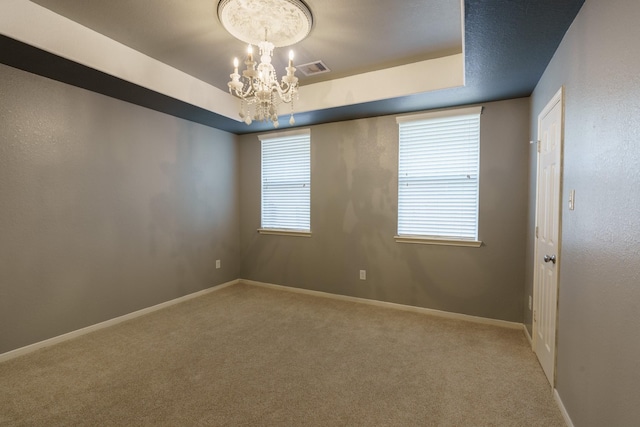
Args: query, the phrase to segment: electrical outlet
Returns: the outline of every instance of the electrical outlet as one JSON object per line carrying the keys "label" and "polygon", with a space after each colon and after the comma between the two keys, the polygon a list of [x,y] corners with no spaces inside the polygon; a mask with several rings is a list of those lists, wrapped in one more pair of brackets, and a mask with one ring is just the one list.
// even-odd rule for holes
{"label": "electrical outlet", "polygon": [[220,269],[221,267],[221,262],[220,260],[216,260],[216,269]]}
{"label": "electrical outlet", "polygon": [[532,308],[532,298],[530,294],[529,298],[529,302],[528,307],[529,305],[529,310],[533,309]]}
{"label": "electrical outlet", "polygon": [[366,270],[360,270],[359,276],[360,280],[366,280]]}

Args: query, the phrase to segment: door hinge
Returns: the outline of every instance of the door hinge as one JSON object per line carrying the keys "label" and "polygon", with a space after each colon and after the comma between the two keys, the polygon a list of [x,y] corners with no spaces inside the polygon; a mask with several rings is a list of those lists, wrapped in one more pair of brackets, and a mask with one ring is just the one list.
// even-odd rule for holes
{"label": "door hinge", "polygon": [[538,238],[539,236],[539,228],[537,225],[535,228],[535,237]]}
{"label": "door hinge", "polygon": [[536,310],[534,310],[533,313],[533,321],[535,322],[537,321],[536,314]]}

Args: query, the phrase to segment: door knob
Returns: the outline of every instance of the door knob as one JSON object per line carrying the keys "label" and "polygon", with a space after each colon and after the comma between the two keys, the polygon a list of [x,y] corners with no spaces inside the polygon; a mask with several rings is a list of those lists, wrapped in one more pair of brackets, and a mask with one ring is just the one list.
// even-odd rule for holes
{"label": "door knob", "polygon": [[543,259],[545,263],[552,262],[554,264],[556,264],[556,256],[554,255],[548,256],[550,255],[545,255]]}

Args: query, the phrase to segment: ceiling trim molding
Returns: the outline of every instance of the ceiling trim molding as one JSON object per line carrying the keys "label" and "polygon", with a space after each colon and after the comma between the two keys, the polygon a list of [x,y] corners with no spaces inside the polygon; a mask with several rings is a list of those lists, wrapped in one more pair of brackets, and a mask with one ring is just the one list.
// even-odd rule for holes
{"label": "ceiling trim molding", "polygon": [[305,112],[395,98],[433,91],[464,86],[464,56],[460,54],[450,56],[423,61],[342,78],[317,83],[300,87],[300,100],[296,102],[296,112]]}
{"label": "ceiling trim molding", "polygon": [[73,86],[173,116],[229,132],[239,134],[247,131],[246,124],[220,115],[177,99],[118,78],[108,74],[40,49],[0,34],[0,63],[18,69]]}
{"label": "ceiling trim molding", "polygon": [[[420,69],[403,75],[405,68],[389,69],[301,87],[301,98],[296,104],[296,127],[376,116],[394,115],[530,96],[568,28],[585,0],[540,0],[534,4],[524,0],[461,0],[464,6],[462,72],[453,72],[455,78],[462,77],[464,84],[446,89],[395,95],[391,89],[383,86],[395,79],[401,86],[413,81],[427,81],[433,77]],[[28,0],[1,0],[0,5],[0,63],[98,93],[188,120],[237,134],[260,132],[271,129],[271,124],[254,121],[250,127],[240,121],[237,113],[239,100],[222,90],[107,38]],[[137,77],[128,76],[132,71],[131,63],[111,54],[121,51],[142,57],[136,67]],[[344,86],[359,78],[368,90],[346,91]],[[188,77],[188,84],[178,84],[176,77],[182,74]],[[83,54],[78,56],[76,45],[81,45]],[[76,28],[70,35],[64,27]],[[153,67],[159,64],[166,68],[160,71]],[[71,48],[72,55],[66,54],[64,48]],[[88,42],[93,39],[101,40],[98,44]],[[382,92],[375,95],[369,94],[370,90]]]}
{"label": "ceiling trim molding", "polygon": [[[27,0],[3,0],[0,10],[0,34],[131,83],[239,122],[238,112],[239,100],[232,95],[194,77],[143,54],[131,48]],[[462,86],[464,82],[464,55],[458,54],[308,85],[300,87],[300,99],[295,103],[297,112],[308,112],[400,97],[425,92]],[[428,74],[428,79],[416,78]]]}
{"label": "ceiling trim molding", "polygon": [[238,100],[228,93],[113,40],[99,33],[27,0],[3,0],[0,7],[0,34],[4,35],[61,57],[92,68],[137,85],[238,121]]}

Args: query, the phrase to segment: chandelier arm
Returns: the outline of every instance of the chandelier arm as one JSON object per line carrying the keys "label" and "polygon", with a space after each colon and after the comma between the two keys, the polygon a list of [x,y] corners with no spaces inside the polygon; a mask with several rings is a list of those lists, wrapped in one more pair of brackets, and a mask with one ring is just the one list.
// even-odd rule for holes
{"label": "chandelier arm", "polygon": [[[245,81],[240,89],[233,89],[233,94],[237,97],[241,98],[242,99],[246,99],[250,94],[253,91],[250,85],[248,85]],[[245,90],[246,87],[246,92]]]}
{"label": "chandelier arm", "polygon": [[293,85],[288,83],[282,83],[282,85],[277,85],[276,90],[283,102],[287,103],[291,102],[292,98],[297,92],[297,84]]}
{"label": "chandelier arm", "polygon": [[[275,79],[271,79],[271,83],[269,86],[267,82],[261,82],[259,78],[252,78],[250,79],[244,79],[243,87],[239,89],[235,88],[230,88],[230,92],[241,98],[245,98],[256,95],[254,94],[262,89],[263,90],[265,89],[270,91],[277,92],[281,98],[288,97],[297,93],[297,83],[292,83],[284,81],[280,82],[276,82]],[[262,85],[266,87],[261,87]]]}

